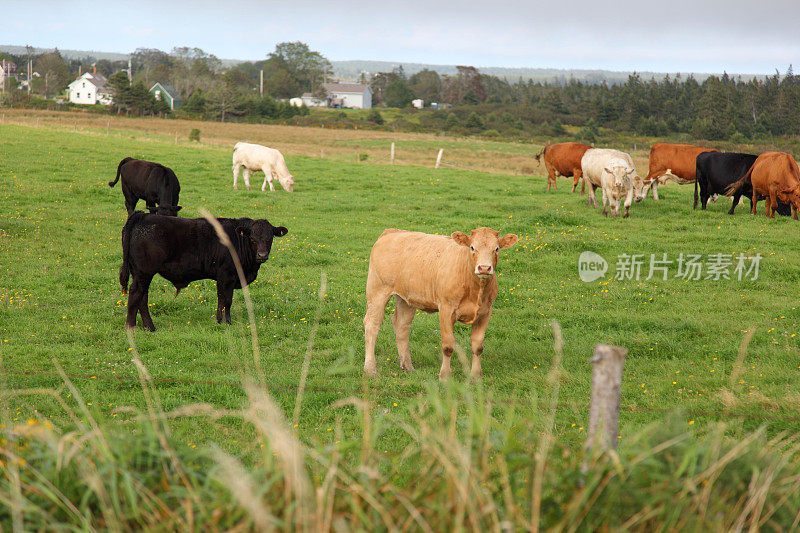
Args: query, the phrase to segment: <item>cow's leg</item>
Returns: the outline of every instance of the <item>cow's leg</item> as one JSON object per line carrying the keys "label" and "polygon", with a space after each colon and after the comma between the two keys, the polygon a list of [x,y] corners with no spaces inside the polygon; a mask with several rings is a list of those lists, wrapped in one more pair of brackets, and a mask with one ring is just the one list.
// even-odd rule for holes
{"label": "cow's leg", "polygon": [[414,369],[412,362],[410,348],[410,331],[411,323],[414,317],[415,309],[399,296],[395,294],[395,309],[392,320],[396,341],[400,365],[401,369],[407,371],[413,371]]}
{"label": "cow's leg", "polygon": [[633,200],[633,196],[634,194],[632,186],[628,191],[626,198],[624,203],[625,211],[623,215],[623,218],[627,218],[629,215],[629,209],[632,204]]}
{"label": "cow's leg", "polygon": [[246,167],[243,170],[243,179],[245,183],[247,190],[251,190],[250,179],[250,177],[252,173],[250,169]]}
{"label": "cow's leg", "polygon": [[125,325],[126,329],[134,329],[136,326],[136,317],[140,307],[139,305],[142,298],[142,290],[141,292],[138,276],[134,276],[128,292],[127,313],[126,323]]}
{"label": "cow's leg", "polygon": [[657,201],[659,200],[658,191],[657,193],[658,184],[658,180],[654,179],[651,185],[652,195],[653,199]]}
{"label": "cow's leg", "polygon": [[472,382],[482,378],[481,358],[484,347],[484,339],[491,315],[491,308],[489,313],[485,316],[473,323],[471,329],[471,349],[473,354],[470,374]]}
{"label": "cow's leg", "polygon": [[791,209],[792,217],[794,220],[798,220],[798,210],[796,206],[792,203],[791,205]]}
{"label": "cow's leg", "polygon": [[777,189],[775,185],[771,185],[769,188],[769,194],[767,198],[766,205],[766,216],[770,218],[774,218],[776,209],[778,205],[777,198]]}
{"label": "cow's leg", "polygon": [[156,203],[152,203],[148,201],[146,201],[146,207],[151,214],[156,214],[157,212],[157,207]]}
{"label": "cow's leg", "polygon": [[445,381],[451,376],[451,356],[454,351],[456,342],[453,330],[455,320],[453,310],[449,308],[444,307],[440,308],[439,315],[441,335],[442,364],[440,370],[439,377],[440,381]]}
{"label": "cow's leg", "polygon": [[392,294],[384,288],[379,286],[380,282],[372,278],[368,274],[367,291],[367,307],[364,319],[365,351],[365,358],[364,369],[365,373],[373,377],[377,376],[377,370],[375,354],[375,346],[378,334],[384,317],[386,305]]}
{"label": "cow's leg", "polygon": [[741,200],[741,196],[743,196],[739,193],[735,193],[732,199],[732,203],[730,208],[728,212],[729,215],[733,215],[735,213],[735,209],[739,204]]}
{"label": "cow's leg", "polygon": [[155,331],[155,327],[149,312],[148,300],[149,296],[149,288],[152,280],[152,276],[142,276],[139,282],[139,286],[141,293],[141,297],[139,301],[139,312],[142,319],[142,327],[151,331]]}
{"label": "cow's leg", "polygon": [[219,324],[224,320],[227,324],[231,324],[230,312],[235,282],[231,280],[218,280],[217,285],[218,307],[217,306],[216,319]]}
{"label": "cow's leg", "polygon": [[590,182],[588,184],[587,201],[587,205],[596,208],[597,206],[596,195],[595,193],[596,189],[595,185]]}
{"label": "cow's leg", "polygon": [[608,204],[610,203],[610,199],[607,193],[605,188],[602,188],[602,197],[603,209],[602,213],[604,216],[608,216]]}
{"label": "cow's leg", "polygon": [[752,215],[756,215],[757,211],[757,203],[759,198],[757,193],[756,193],[754,189],[753,194],[753,195],[751,199],[751,213]]}
{"label": "cow's leg", "polygon": [[129,191],[123,186],[123,193],[125,200],[125,204],[129,217],[135,210],[135,208],[138,201],[138,197]]}
{"label": "cow's leg", "polygon": [[570,192],[574,193],[576,190],[578,184],[581,180],[582,176],[582,172],[581,169],[573,169],[573,184],[572,191]]}
{"label": "cow's leg", "polygon": [[235,164],[237,165],[233,165],[232,169],[233,175],[233,189],[235,190],[239,189],[238,188],[237,184],[240,167],[241,165]]}
{"label": "cow's leg", "polygon": [[268,166],[264,166],[262,169],[265,175],[265,178],[260,191],[264,192],[268,183],[269,183],[270,191],[275,191],[273,183],[274,175],[273,177],[272,167]]}

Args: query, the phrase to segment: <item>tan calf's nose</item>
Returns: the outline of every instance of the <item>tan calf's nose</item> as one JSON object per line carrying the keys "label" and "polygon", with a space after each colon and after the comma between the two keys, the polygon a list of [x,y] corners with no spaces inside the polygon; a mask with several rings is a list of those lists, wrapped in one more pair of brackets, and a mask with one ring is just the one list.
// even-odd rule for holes
{"label": "tan calf's nose", "polygon": [[492,266],[490,265],[478,265],[477,268],[478,273],[491,273],[492,271]]}

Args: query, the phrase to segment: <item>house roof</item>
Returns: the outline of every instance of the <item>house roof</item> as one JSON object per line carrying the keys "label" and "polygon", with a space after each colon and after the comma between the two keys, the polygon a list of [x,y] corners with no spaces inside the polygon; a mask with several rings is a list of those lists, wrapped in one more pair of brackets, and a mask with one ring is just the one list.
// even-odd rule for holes
{"label": "house roof", "polygon": [[76,83],[81,80],[84,80],[89,82],[99,89],[105,87],[108,81],[102,74],[96,73],[91,73],[87,72],[82,75],[71,83],[69,85]]}
{"label": "house roof", "polygon": [[331,92],[340,93],[362,94],[367,91],[368,87],[359,83],[325,83],[323,86],[326,92],[331,93]]}
{"label": "house roof", "polygon": [[155,86],[160,86],[172,99],[177,101],[181,100],[180,94],[174,87],[167,83],[157,82],[151,87],[150,92],[157,87]]}

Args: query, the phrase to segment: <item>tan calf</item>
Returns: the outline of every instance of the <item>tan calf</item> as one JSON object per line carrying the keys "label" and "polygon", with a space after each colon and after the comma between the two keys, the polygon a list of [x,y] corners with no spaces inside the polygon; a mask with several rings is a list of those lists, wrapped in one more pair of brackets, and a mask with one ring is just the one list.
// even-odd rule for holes
{"label": "tan calf", "polygon": [[446,380],[451,374],[450,360],[455,346],[453,327],[456,321],[471,325],[471,346],[473,355],[471,375],[474,380],[482,375],[480,359],[483,349],[484,338],[498,290],[496,271],[499,249],[513,246],[519,238],[512,233],[500,237],[497,231],[484,227],[473,230],[470,236],[456,231],[450,237],[392,229],[385,230],[372,248],[366,289],[367,309],[364,319],[365,335],[365,372],[373,377],[377,375],[375,345],[389,298],[395,296],[395,311],[392,317],[401,369],[413,371],[409,342],[410,328],[416,309],[431,313],[439,311],[443,358],[439,376],[440,380]]}

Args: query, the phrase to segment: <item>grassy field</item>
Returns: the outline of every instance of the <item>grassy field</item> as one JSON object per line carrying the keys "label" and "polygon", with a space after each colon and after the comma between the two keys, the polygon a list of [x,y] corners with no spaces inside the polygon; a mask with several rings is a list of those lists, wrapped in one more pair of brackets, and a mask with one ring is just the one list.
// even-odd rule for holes
{"label": "grassy field", "polygon": [[[263,217],[289,228],[289,235],[278,241],[252,288],[263,364],[275,396],[288,412],[293,409],[303,360],[319,306],[319,323],[299,425],[302,436],[328,442],[337,416],[351,432],[358,424],[352,411],[330,407],[335,401],[362,392],[364,286],[370,246],[386,226],[444,234],[484,225],[520,235],[520,243],[500,256],[500,291],[486,341],[483,385],[499,404],[518,404],[523,413],[550,394],[544,380],[552,358],[551,319],[562,323],[565,341],[563,385],[556,427],[559,437],[577,444],[583,440],[592,346],[602,341],[630,348],[623,387],[622,438],[668,411],[678,410],[696,424],[717,420],[734,421],[730,431],[749,430],[768,422],[770,430],[799,429],[798,302],[796,295],[800,264],[796,251],[796,221],[745,214],[727,217],[723,199],[705,212],[692,212],[690,187],[666,186],[661,201],[635,204],[630,219],[604,219],[564,185],[556,193],[544,193],[544,178],[401,166],[392,167],[329,161],[295,155],[286,159],[296,178],[296,193],[231,190],[229,149],[187,146],[6,125],[2,127],[0,239],[0,352],[6,385],[12,389],[59,386],[54,359],[77,381],[94,409],[110,418],[119,406],[143,404],[123,327],[125,302],[116,277],[121,258],[119,238],[125,215],[120,189],[106,186],[121,158],[131,156],[164,162],[175,170],[181,182],[182,217],[198,216],[201,206],[220,216]],[[159,386],[166,408],[199,401],[232,408],[242,403],[241,375],[250,356],[240,292],[234,296],[235,325],[223,328],[213,320],[216,300],[213,282],[195,282],[176,299],[168,282],[155,278],[150,298],[156,333],[135,332],[137,349]],[[378,345],[380,377],[367,385],[379,408],[403,414],[423,388],[436,382],[439,360],[437,315],[419,315],[412,326],[412,353],[417,371],[406,375],[398,369],[388,310]],[[615,256],[623,253],[666,254],[759,253],[764,256],[758,280],[613,280]],[[586,249],[608,258],[611,269],[598,281],[583,284],[577,277],[577,257]],[[237,427],[215,427],[199,433],[194,422],[176,425],[190,443],[221,438],[227,447],[236,442]],[[24,420],[33,413],[60,416],[51,401],[1,400],[12,419]],[[730,379],[739,344],[747,328],[757,329],[744,364],[735,381]],[[322,274],[327,275],[327,291],[320,305],[317,294]],[[456,328],[460,345],[468,347],[468,328]],[[389,432],[384,446],[389,450],[400,445]],[[464,379],[463,370],[454,364],[454,379]]]}
{"label": "grassy field", "polygon": [[[253,358],[242,292],[234,294],[233,326],[215,324],[216,295],[213,281],[196,282],[175,298],[172,286],[158,276],[151,287],[150,305],[157,332],[135,331],[132,347],[123,329],[126,297],[121,294],[117,273],[121,259],[120,231],[126,217],[120,189],[107,187],[121,158],[132,155],[172,166],[181,182],[181,216],[196,217],[202,207],[219,216],[264,218],[289,228],[251,286],[261,360],[268,389],[302,441],[320,449],[364,439],[393,466],[423,462],[406,446],[437,431],[436,425],[417,435],[424,413],[438,412],[442,428],[477,424],[492,433],[521,422],[537,429],[545,426],[555,384],[547,379],[554,357],[552,320],[562,324],[564,345],[553,431],[564,458],[579,450],[584,440],[591,371],[588,359],[596,342],[614,343],[629,348],[622,388],[621,451],[643,447],[642,434],[657,423],[691,435],[724,422],[724,434],[741,440],[762,426],[767,436],[800,432],[800,376],[797,221],[750,216],[743,207],[731,218],[723,198],[704,212],[691,210],[692,189],[671,184],[661,189],[662,201],[634,204],[629,219],[605,219],[560,179],[561,189],[546,194],[544,177],[420,167],[364,164],[291,154],[286,158],[296,180],[295,193],[231,190],[230,148],[178,144],[166,138],[125,131],[113,136],[7,124],[0,127],[0,427],[51,422],[65,431],[90,419],[122,429],[148,407],[132,357],[137,354],[148,369],[165,412],[200,403],[210,409],[235,410],[249,404],[244,386],[252,377]],[[482,383],[457,390],[437,383],[440,359],[437,315],[418,314],[412,326],[411,347],[416,372],[399,371],[388,311],[377,345],[379,378],[366,381],[362,375],[364,292],[370,248],[385,227],[447,234],[484,225],[520,235],[519,244],[500,254],[500,290],[486,339]],[[617,255],[637,253],[678,260],[679,254],[762,254],[758,280],[682,280],[674,263],[666,280],[641,280],[614,280]],[[254,427],[235,417],[184,416],[169,422],[172,437],[185,451],[221,448],[247,464],[260,461]],[[578,278],[577,257],[588,249],[608,259],[608,273],[588,284]],[[366,437],[364,418],[350,398],[366,398],[377,431]],[[310,354],[307,387],[294,420],[305,355]],[[738,346],[751,328],[756,332],[741,364],[737,363]],[[504,444],[492,441],[477,455],[493,457]],[[453,383],[467,379],[461,363],[453,359]],[[458,325],[456,339],[468,351],[469,329]],[[485,401],[492,405],[483,423],[474,419]],[[535,442],[522,438],[519,449],[532,454]],[[495,157],[518,150],[514,144],[499,147]],[[342,450],[346,458],[357,454],[358,444]],[[65,387],[59,366],[76,388]],[[318,295],[324,275],[326,291],[321,301]],[[710,463],[719,448],[709,444]],[[81,411],[77,391],[87,406]]]}

